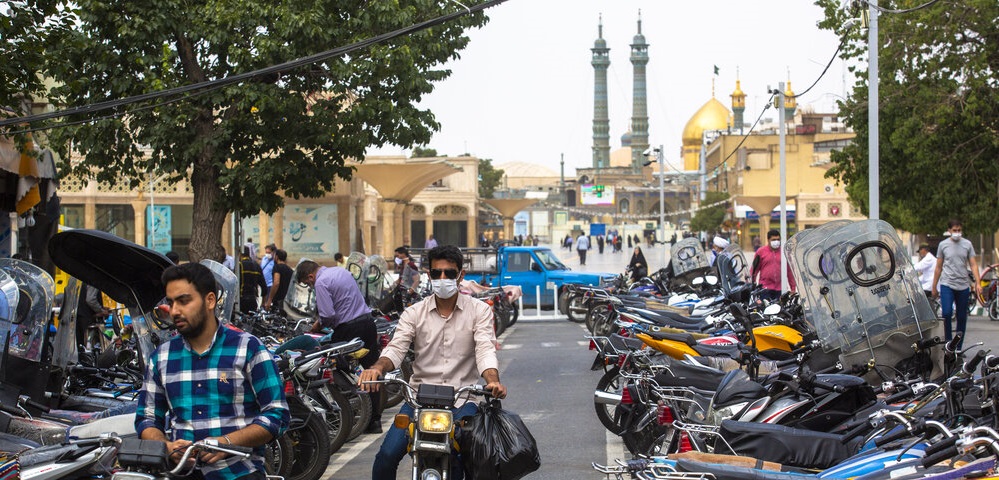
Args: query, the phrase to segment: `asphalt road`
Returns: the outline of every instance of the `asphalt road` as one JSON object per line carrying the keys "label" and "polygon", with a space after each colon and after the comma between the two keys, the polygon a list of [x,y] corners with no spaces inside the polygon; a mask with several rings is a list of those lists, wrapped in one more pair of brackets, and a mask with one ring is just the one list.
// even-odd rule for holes
{"label": "asphalt road", "polygon": [[[504,408],[519,414],[531,430],[537,441],[542,461],[541,469],[526,478],[561,480],[604,478],[590,468],[590,462],[609,463],[618,458],[626,458],[626,452],[620,439],[607,433],[594,414],[592,393],[601,373],[588,370],[594,354],[588,350],[583,326],[553,317],[553,311],[539,312],[528,310],[523,318],[500,338],[501,347],[499,354],[501,379],[509,390],[509,396],[503,403]],[[335,454],[324,478],[353,480],[369,478],[374,456],[381,444],[383,435],[363,435]],[[552,250],[573,270],[617,273],[623,271],[631,256],[631,249],[625,248],[623,252],[598,254],[595,246],[589,253],[586,266],[580,266],[576,252],[557,248]],[[985,347],[999,352],[999,322],[990,322],[987,317],[973,316],[969,320],[967,346],[974,342],[982,341]],[[653,271],[662,265],[662,247],[642,247]],[[398,479],[407,479],[411,462],[407,457],[401,464]],[[383,424],[387,427],[397,409],[392,409],[383,413]]]}

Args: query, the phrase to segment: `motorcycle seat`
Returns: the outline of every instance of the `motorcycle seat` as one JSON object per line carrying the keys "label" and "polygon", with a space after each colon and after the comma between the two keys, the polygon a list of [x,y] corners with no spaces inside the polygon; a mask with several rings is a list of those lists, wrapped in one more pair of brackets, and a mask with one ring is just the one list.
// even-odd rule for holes
{"label": "motorcycle seat", "polygon": [[696,347],[698,344],[691,334],[687,333],[679,333],[661,332],[651,331],[647,334],[653,338],[661,341],[665,340],[683,343],[691,347]]}
{"label": "motorcycle seat", "polygon": [[[856,453],[864,438],[857,438],[844,443],[841,435],[794,428],[781,425],[723,420],[719,432],[722,438],[740,455],[747,455],[764,460],[802,468],[823,469],[836,465]],[[716,441],[716,446],[724,450],[724,443]],[[722,451],[718,453],[730,453]]]}

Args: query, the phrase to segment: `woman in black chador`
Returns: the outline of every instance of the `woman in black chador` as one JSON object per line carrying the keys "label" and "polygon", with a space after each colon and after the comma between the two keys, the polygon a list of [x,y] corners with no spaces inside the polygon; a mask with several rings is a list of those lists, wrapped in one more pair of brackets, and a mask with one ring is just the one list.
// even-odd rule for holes
{"label": "woman in black chador", "polygon": [[633,282],[642,279],[648,275],[648,265],[643,253],[641,247],[636,245],[633,254],[629,263],[629,267],[631,270],[631,275],[630,277]]}

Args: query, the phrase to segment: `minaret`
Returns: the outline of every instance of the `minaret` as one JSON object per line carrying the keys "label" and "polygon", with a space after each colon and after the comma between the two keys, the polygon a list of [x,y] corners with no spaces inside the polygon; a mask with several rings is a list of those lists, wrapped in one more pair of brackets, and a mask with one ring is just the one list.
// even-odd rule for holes
{"label": "minaret", "polygon": [[737,77],[735,91],[730,95],[732,108],[734,115],[734,130],[743,135],[744,121],[744,117],[746,94],[741,89],[741,82]]}
{"label": "minaret", "polygon": [[593,169],[608,168],[610,157],[608,104],[607,71],[610,65],[609,54],[610,50],[602,36],[602,15],[598,25],[598,37],[595,41],[592,50],[592,59],[591,63],[594,68],[595,75],[594,94],[593,139],[592,155]]}
{"label": "minaret", "polygon": [[641,18],[639,10],[638,29],[631,45],[631,55],[630,59],[633,65],[634,74],[633,93],[633,113],[631,125],[632,137],[631,145],[632,159],[632,169],[636,172],[640,171],[646,159],[643,153],[649,146],[646,82],[646,66],[649,60],[648,53],[648,45],[641,31]]}

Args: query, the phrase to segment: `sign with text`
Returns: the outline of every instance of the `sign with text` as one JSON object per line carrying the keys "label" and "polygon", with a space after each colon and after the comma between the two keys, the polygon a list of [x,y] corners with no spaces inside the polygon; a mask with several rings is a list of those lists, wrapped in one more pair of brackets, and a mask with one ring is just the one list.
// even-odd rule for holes
{"label": "sign with text", "polygon": [[308,204],[287,205],[284,209],[283,222],[283,248],[291,257],[309,257],[314,259],[321,257],[330,257],[339,250],[338,213],[338,205]]}
{"label": "sign with text", "polygon": [[157,205],[147,207],[146,224],[147,247],[161,253],[165,253],[172,250],[172,210],[170,205]]}
{"label": "sign with text", "polygon": [[581,201],[582,205],[614,205],[614,186],[606,185],[584,185],[580,187],[581,197]]}

